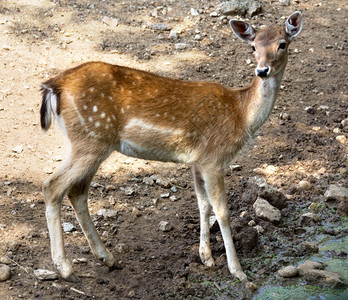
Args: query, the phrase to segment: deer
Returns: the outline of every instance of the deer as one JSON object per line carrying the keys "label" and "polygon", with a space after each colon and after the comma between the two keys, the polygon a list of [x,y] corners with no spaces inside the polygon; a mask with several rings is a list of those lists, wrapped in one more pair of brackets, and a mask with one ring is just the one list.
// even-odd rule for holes
{"label": "deer", "polygon": [[228,268],[231,275],[246,283],[250,283],[240,264],[233,241],[231,229],[231,216],[224,187],[224,170],[242,148],[268,118],[273,108],[288,59],[289,44],[302,30],[302,12],[296,11],[286,19],[285,27],[277,25],[269,25],[257,30],[250,24],[241,20],[231,19],[229,23],[236,37],[251,45],[256,61],[255,76],[250,85],[240,88],[231,88],[216,82],[190,81],[168,78],[148,72],[102,62],[88,62],[65,71],[42,84],[41,125],[44,132],[50,128],[53,119],[57,121],[70,142],[68,157],[62,164],[43,184],[43,192],[52,259],[56,268],[64,280],[75,282],[80,280],[73,271],[71,262],[67,259],[64,245],[60,210],[63,197],[67,194],[81,228],[95,257],[112,270],[116,265],[115,258],[102,242],[89,214],[87,199],[91,182],[101,163],[114,151],[133,157],[149,160],[183,163],[191,166],[200,219],[200,234],[199,253],[202,263],[210,268],[215,264],[210,245],[209,217],[214,213],[220,228],[225,248]]}

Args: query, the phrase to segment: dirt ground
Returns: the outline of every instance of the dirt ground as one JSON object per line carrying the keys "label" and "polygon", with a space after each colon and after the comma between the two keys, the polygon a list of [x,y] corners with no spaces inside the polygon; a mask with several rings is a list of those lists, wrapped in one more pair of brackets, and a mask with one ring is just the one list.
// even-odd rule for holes
{"label": "dirt ground", "polygon": [[[180,79],[218,81],[228,86],[241,87],[252,81],[255,66],[250,47],[237,39],[223,19],[212,15],[220,1],[150,1],[134,0],[128,1],[42,0],[24,1],[2,0],[0,4],[0,164],[0,255],[11,258],[11,279],[0,283],[0,299],[125,299],[129,298],[148,299],[251,299],[254,294],[228,274],[221,235],[216,225],[212,230],[212,247],[217,266],[209,270],[201,264],[198,253],[199,237],[199,217],[189,166],[138,160],[114,154],[102,166],[93,181],[89,202],[90,211],[96,226],[107,246],[120,262],[120,269],[110,272],[93,258],[67,199],[63,203],[62,220],[73,224],[77,230],[64,234],[68,258],[75,259],[74,268],[82,283],[69,283],[59,279],[52,281],[38,281],[32,271],[40,268],[55,270],[51,260],[41,184],[60,164],[65,152],[64,139],[57,126],[44,135],[39,125],[40,83],[65,69],[84,62],[98,60],[133,67]],[[348,59],[348,5],[346,1],[296,0],[285,6],[279,1],[262,1],[262,12],[248,20],[257,27],[266,24],[284,24],[287,16],[299,9],[303,14],[303,30],[291,46],[289,60],[275,109],[257,136],[235,161],[241,167],[233,171],[227,170],[225,179],[232,217],[242,223],[253,219],[266,230],[257,242],[249,244],[242,239],[235,241],[243,268],[250,279],[260,286],[269,279],[280,280],[275,271],[304,257],[294,250],[299,243],[318,233],[319,223],[311,233],[305,233],[299,224],[300,213],[308,212],[311,204],[318,204],[320,216],[327,222],[338,222],[341,218],[336,212],[337,204],[327,208],[322,196],[330,183],[347,187],[348,141],[344,144],[335,138],[341,135],[348,137],[348,127],[343,128],[341,121],[348,118]],[[250,178],[261,175],[270,184],[289,195],[288,206],[281,211],[284,217],[277,226],[257,218],[251,206],[258,193],[251,187]],[[181,33],[178,39],[169,38],[169,31],[152,30],[150,24],[162,23]],[[102,208],[117,210],[116,216],[106,218],[96,214]],[[158,230],[159,221],[167,221],[174,227],[169,233]],[[300,180],[308,180],[312,187],[304,192],[296,188]],[[167,187],[151,182],[152,175],[170,181]],[[114,28],[102,21],[105,16],[119,20]],[[186,49],[175,49],[175,43],[186,43]],[[244,210],[249,214],[246,221],[238,217]],[[199,16],[191,15],[190,8],[198,10]],[[177,198],[162,198],[166,193]]]}

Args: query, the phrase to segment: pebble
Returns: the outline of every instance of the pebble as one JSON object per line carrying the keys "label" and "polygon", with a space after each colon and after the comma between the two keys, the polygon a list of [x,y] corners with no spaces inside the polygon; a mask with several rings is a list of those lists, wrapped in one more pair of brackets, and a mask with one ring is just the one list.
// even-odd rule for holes
{"label": "pebble", "polygon": [[255,229],[256,229],[259,234],[265,233],[264,232],[264,230],[262,226],[258,225],[252,227]]}
{"label": "pebble", "polygon": [[252,227],[256,226],[256,222],[253,220],[252,220],[248,222],[248,226]]}
{"label": "pebble", "polygon": [[111,27],[114,28],[118,26],[119,22],[117,19],[105,16],[104,16],[102,20],[102,22]]}
{"label": "pebble", "polygon": [[170,197],[170,193],[169,192],[167,193],[163,193],[159,196],[162,198],[169,198]]}
{"label": "pebble", "polygon": [[315,109],[311,106],[307,106],[306,108],[305,106],[305,111],[310,114],[314,114],[315,113]]}
{"label": "pebble", "polygon": [[238,171],[242,170],[242,166],[240,165],[230,165],[229,168],[231,171]]}
{"label": "pebble", "polygon": [[16,240],[8,240],[6,243],[6,249],[9,251],[16,252],[18,249],[20,245]]}
{"label": "pebble", "polygon": [[194,38],[195,40],[200,41],[204,38],[199,34],[196,34]]}
{"label": "pebble", "polygon": [[259,197],[258,197],[253,206],[256,216],[267,220],[271,222],[276,222],[280,221],[281,217],[281,214],[279,210],[273,206],[266,200]]}
{"label": "pebble", "polygon": [[172,30],[171,30],[169,34],[169,37],[173,39],[178,39],[179,37],[179,32]]}
{"label": "pebble", "polygon": [[165,221],[161,221],[159,224],[159,229],[164,232],[167,232],[172,230],[173,228],[173,227],[169,222]]}
{"label": "pebble", "polygon": [[171,30],[171,26],[166,24],[158,23],[154,24],[148,24],[147,27],[148,28],[152,30],[159,31],[169,31]]}
{"label": "pebble", "polygon": [[156,179],[156,184],[157,184],[162,187],[165,188],[170,188],[171,186],[171,185],[170,181],[164,178],[160,178],[162,177]]}
{"label": "pebble", "polygon": [[63,222],[62,225],[63,231],[66,232],[71,232],[76,230],[76,227],[71,223],[67,222]]}
{"label": "pebble", "polygon": [[198,11],[196,9],[192,8],[190,10],[191,15],[194,16],[199,16],[200,15]]}
{"label": "pebble", "polygon": [[324,195],[326,201],[341,201],[348,200],[348,189],[345,188],[337,185],[330,185],[326,191]]}
{"label": "pebble", "polygon": [[301,256],[304,255],[311,253],[317,253],[319,251],[319,247],[311,242],[305,241],[298,244],[297,248]]}
{"label": "pebble", "polygon": [[154,184],[154,180],[153,179],[149,177],[144,177],[142,182],[146,184],[147,185],[153,185]]}
{"label": "pebble", "polygon": [[342,124],[343,128],[347,128],[348,126],[348,118],[346,119],[345,119],[341,121],[341,126]]}
{"label": "pebble", "polygon": [[129,251],[129,247],[124,243],[119,243],[117,244],[116,244],[114,248],[116,251],[116,252],[120,253],[124,253],[128,251]]}
{"label": "pebble", "polygon": [[347,139],[348,138],[344,135],[338,135],[340,136],[336,136],[336,139],[339,143],[344,144],[346,143]]}
{"label": "pebble", "polygon": [[311,183],[305,180],[301,180],[297,185],[297,189],[300,191],[310,190],[312,186]]}
{"label": "pebble", "polygon": [[301,215],[301,217],[303,221],[299,223],[307,222],[306,221],[306,219],[312,220],[316,222],[320,222],[321,220],[322,219],[318,215],[314,213],[308,212],[309,213],[305,213]]}
{"label": "pebble", "polygon": [[5,281],[9,279],[11,275],[11,271],[10,267],[4,264],[0,264],[0,282],[1,282]]}
{"label": "pebble", "polygon": [[299,272],[298,268],[294,266],[288,266],[279,270],[278,271],[279,276],[286,278],[291,278],[297,276]]}
{"label": "pebble", "polygon": [[45,269],[36,269],[38,270],[34,270],[34,274],[38,279],[43,281],[50,280],[54,280],[58,278],[57,274],[55,272]]}
{"label": "pebble", "polygon": [[185,43],[176,43],[175,45],[175,49],[180,50],[187,48],[187,44]]}
{"label": "pebble", "polygon": [[175,202],[180,199],[178,198],[180,197],[178,197],[174,195],[173,195],[169,197],[170,201]]}
{"label": "pebble", "polygon": [[134,189],[130,187],[126,187],[124,190],[125,195],[130,196],[134,194],[135,192],[135,190]]}
{"label": "pebble", "polygon": [[116,190],[116,186],[114,185],[109,184],[111,185],[106,185],[105,189],[108,191],[112,191]]}
{"label": "pebble", "polygon": [[97,215],[99,216],[103,216],[105,218],[109,218],[116,217],[117,215],[117,211],[112,209],[101,209],[97,211]]}
{"label": "pebble", "polygon": [[11,150],[16,153],[19,153],[23,152],[23,145],[19,145],[15,147]]}
{"label": "pebble", "polygon": [[0,264],[4,264],[8,265],[12,263],[12,260],[7,256],[4,256],[0,257]]}
{"label": "pebble", "polygon": [[138,210],[135,206],[132,210],[132,215],[136,217],[140,217],[142,214],[139,210],[139,208]]}

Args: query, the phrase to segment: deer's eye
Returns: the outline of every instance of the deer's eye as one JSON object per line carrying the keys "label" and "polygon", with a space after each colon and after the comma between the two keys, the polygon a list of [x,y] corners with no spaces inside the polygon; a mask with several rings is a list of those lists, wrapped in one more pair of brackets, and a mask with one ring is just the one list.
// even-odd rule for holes
{"label": "deer's eye", "polygon": [[287,44],[283,42],[284,43],[280,43],[278,49],[278,50],[281,49],[285,49]]}
{"label": "deer's eye", "polygon": [[254,46],[252,46],[252,51],[255,52],[256,50]]}

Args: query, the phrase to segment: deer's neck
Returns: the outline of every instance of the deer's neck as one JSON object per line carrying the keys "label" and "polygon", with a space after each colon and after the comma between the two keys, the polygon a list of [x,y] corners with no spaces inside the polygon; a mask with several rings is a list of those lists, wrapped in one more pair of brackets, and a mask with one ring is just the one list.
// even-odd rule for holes
{"label": "deer's neck", "polygon": [[267,119],[272,111],[277,96],[283,74],[283,70],[275,75],[265,80],[258,77],[257,76],[249,87],[245,89],[245,96],[243,105],[244,111],[246,118],[246,124],[249,131],[252,135],[256,132]]}

